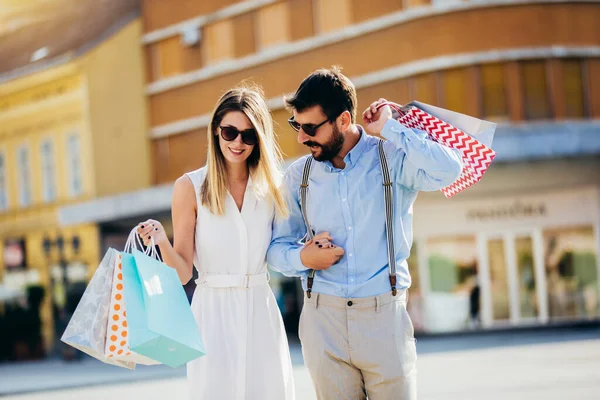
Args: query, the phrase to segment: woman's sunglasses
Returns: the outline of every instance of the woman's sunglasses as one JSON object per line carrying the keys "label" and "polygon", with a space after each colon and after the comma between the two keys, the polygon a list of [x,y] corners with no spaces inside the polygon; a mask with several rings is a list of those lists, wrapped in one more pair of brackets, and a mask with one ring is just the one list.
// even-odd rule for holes
{"label": "woman's sunglasses", "polygon": [[296,120],[295,122],[294,117],[291,117],[288,121],[288,122],[293,129],[297,132],[299,132],[301,128],[308,136],[314,137],[316,134],[318,129],[326,123],[331,121],[331,119],[328,119],[317,125],[311,124],[299,124]]}
{"label": "woman's sunglasses", "polygon": [[253,128],[241,131],[236,128],[232,126],[220,126],[221,133],[221,137],[226,141],[234,141],[241,133],[242,137],[242,141],[247,145],[257,145],[258,139],[256,132]]}

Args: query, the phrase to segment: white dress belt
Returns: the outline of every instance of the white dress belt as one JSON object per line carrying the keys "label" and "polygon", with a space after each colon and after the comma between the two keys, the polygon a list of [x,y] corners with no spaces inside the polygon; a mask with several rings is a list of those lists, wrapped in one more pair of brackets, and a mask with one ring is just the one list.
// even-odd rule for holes
{"label": "white dress belt", "polygon": [[201,287],[220,288],[245,288],[261,286],[268,283],[268,271],[267,273],[263,273],[251,275],[221,274],[201,274],[195,282],[197,286]]}

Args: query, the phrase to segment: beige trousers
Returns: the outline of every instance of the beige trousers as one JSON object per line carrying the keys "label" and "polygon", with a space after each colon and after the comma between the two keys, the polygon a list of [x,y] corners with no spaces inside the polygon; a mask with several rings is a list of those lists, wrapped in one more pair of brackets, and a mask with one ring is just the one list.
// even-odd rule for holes
{"label": "beige trousers", "polygon": [[333,400],[342,399],[355,400],[362,399],[377,400],[416,400],[416,350],[413,327],[406,309],[406,291],[400,291],[395,297],[389,293],[376,297],[349,299],[314,293],[309,300],[305,293],[303,310],[300,319],[299,333],[305,363],[311,375],[319,400]]}

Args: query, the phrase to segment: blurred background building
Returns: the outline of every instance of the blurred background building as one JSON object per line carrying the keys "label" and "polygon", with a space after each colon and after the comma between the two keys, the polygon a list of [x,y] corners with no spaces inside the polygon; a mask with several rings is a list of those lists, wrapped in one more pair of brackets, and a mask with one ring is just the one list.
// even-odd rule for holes
{"label": "blurred background building", "polygon": [[[0,237],[5,256],[0,258],[0,278],[10,289],[34,280],[49,290],[62,259],[83,264],[87,278],[108,246],[121,248],[132,226],[150,216],[162,220],[170,233],[171,184],[179,175],[204,165],[207,127],[214,103],[225,90],[247,79],[262,84],[274,117],[280,145],[289,161],[307,152],[286,122],[289,112],[284,109],[283,95],[293,92],[304,77],[317,68],[339,65],[357,86],[360,112],[380,96],[401,103],[417,100],[499,123],[493,146],[499,155],[480,183],[448,201],[438,192],[420,194],[414,209],[415,241],[409,264],[413,279],[409,307],[417,332],[443,332],[592,320],[600,317],[599,279],[600,219],[600,1],[490,0],[486,1],[416,0],[199,0],[85,1],[63,0],[50,21],[64,28],[64,15],[72,15],[70,29],[57,29],[54,35],[38,30],[24,30],[35,46],[14,46],[16,32],[0,35],[0,211]],[[276,275],[272,280],[290,334],[295,334],[302,299],[298,281]],[[47,295],[42,312],[47,349],[52,342],[51,304],[58,302]],[[38,0],[24,15],[35,16],[47,1]],[[45,47],[47,54],[38,62],[33,55]],[[63,45],[68,32],[72,37],[70,45]],[[64,259],[56,252],[64,246]],[[10,1],[14,10],[23,8]]]}

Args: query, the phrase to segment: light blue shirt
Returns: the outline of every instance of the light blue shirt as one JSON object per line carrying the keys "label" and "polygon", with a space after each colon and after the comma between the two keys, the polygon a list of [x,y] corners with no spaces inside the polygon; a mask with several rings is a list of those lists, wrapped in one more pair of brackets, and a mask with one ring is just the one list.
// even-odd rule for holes
{"label": "light blue shirt", "polygon": [[[377,296],[390,291],[385,221],[383,182],[378,151],[378,138],[369,135],[359,126],[361,134],[359,141],[344,159],[346,165],[344,169],[335,168],[330,162],[313,162],[309,183],[307,201],[307,214],[314,233],[329,232],[335,244],[343,248],[346,252],[339,262],[328,269],[316,272],[313,285],[313,292],[347,298]],[[425,132],[404,127],[394,119],[385,123],[381,135],[387,139],[384,148],[394,186],[395,228],[395,255],[397,262],[397,287],[404,290],[410,287],[411,279],[406,261],[412,244],[412,207],[419,191],[434,191],[450,185],[459,177],[462,167],[460,152],[427,139]],[[300,254],[303,246],[299,241],[306,235],[306,228],[301,213],[299,193],[306,156],[293,163],[286,172],[283,190],[290,210],[290,218],[283,220],[275,220],[273,227],[273,238],[267,254],[267,260],[271,267],[287,276],[300,276],[305,291],[308,269],[301,263]]]}

